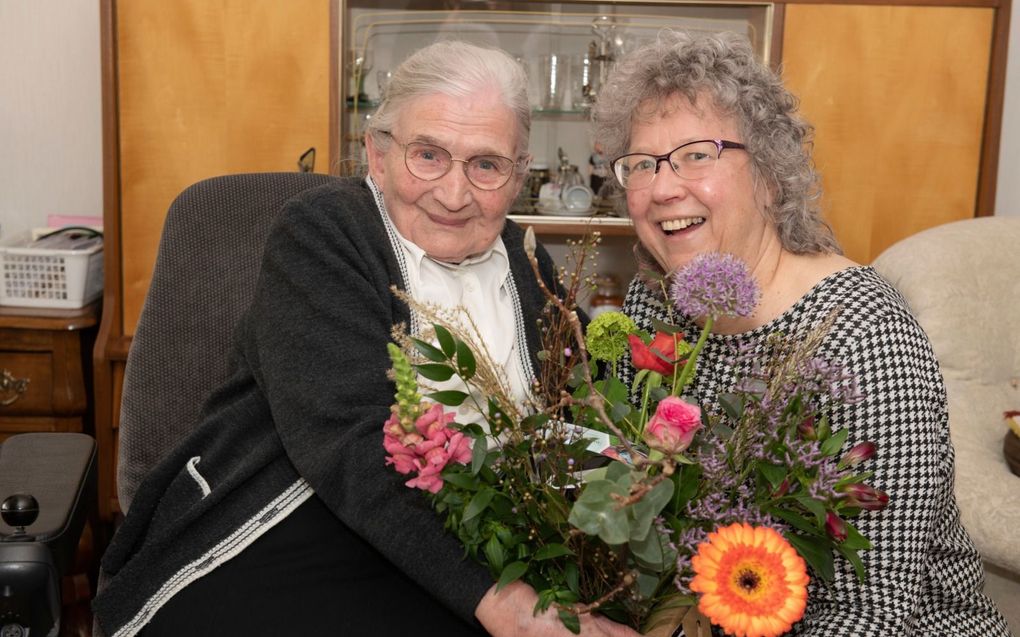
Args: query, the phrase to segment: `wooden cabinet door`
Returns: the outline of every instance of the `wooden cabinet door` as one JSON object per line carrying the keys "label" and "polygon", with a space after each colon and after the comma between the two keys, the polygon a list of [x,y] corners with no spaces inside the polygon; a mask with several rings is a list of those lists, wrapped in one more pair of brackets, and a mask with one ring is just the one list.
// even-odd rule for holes
{"label": "wooden cabinet door", "polygon": [[975,215],[994,13],[994,9],[927,6],[789,4],[786,9],[783,43],[783,74],[787,86],[801,98],[802,113],[816,126],[815,158],[824,186],[823,208],[849,258],[866,264],[892,243],[923,229]]}
{"label": "wooden cabinet door", "polygon": [[317,147],[317,171],[327,173],[329,152],[331,23],[330,0],[121,0],[115,3],[118,76],[121,258],[123,293],[123,334],[132,335],[148,287],[165,213],[173,198],[187,186],[202,179],[229,173],[297,170],[298,157],[310,147]]}

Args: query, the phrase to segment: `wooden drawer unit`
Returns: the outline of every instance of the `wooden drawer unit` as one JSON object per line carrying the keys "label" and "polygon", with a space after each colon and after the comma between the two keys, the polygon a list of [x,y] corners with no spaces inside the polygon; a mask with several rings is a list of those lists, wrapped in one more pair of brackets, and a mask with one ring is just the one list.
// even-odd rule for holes
{"label": "wooden drawer unit", "polygon": [[91,353],[98,316],[98,303],[79,310],[53,310],[0,307],[0,440],[15,433],[39,431],[75,431],[91,433]]}

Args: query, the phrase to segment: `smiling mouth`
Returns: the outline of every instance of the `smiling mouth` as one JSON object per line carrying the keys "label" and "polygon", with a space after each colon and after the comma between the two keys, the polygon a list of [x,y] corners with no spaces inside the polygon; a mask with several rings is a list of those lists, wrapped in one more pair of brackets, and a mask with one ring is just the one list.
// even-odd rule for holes
{"label": "smiling mouth", "polygon": [[664,221],[659,224],[665,234],[670,235],[693,226],[699,225],[705,221],[705,218],[701,217],[690,217],[692,218],[672,219]]}
{"label": "smiling mouth", "polygon": [[435,215],[428,215],[432,222],[442,226],[451,227],[462,227],[466,225],[470,218],[446,217]]}

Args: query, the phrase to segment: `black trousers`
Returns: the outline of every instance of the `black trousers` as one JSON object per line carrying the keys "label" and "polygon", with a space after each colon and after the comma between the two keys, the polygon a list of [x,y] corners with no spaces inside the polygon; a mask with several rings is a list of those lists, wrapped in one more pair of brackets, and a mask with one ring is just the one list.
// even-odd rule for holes
{"label": "black trousers", "polygon": [[141,633],[142,637],[291,635],[396,636],[419,634],[453,636],[486,635],[480,624],[469,625],[430,596],[333,515],[315,495],[235,557],[186,587],[165,604]]}

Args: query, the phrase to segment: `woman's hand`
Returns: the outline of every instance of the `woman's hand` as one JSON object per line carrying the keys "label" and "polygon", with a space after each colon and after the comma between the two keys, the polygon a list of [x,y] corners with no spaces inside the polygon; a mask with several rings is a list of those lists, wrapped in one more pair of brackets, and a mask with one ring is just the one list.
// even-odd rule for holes
{"label": "woman's hand", "polygon": [[[553,607],[537,616],[533,612],[538,598],[536,592],[528,585],[518,581],[510,584],[497,592],[495,585],[490,588],[477,607],[475,613],[476,617],[493,637],[576,637],[562,623]],[[638,633],[628,627],[597,615],[585,614],[580,617],[580,637],[639,637]]]}

